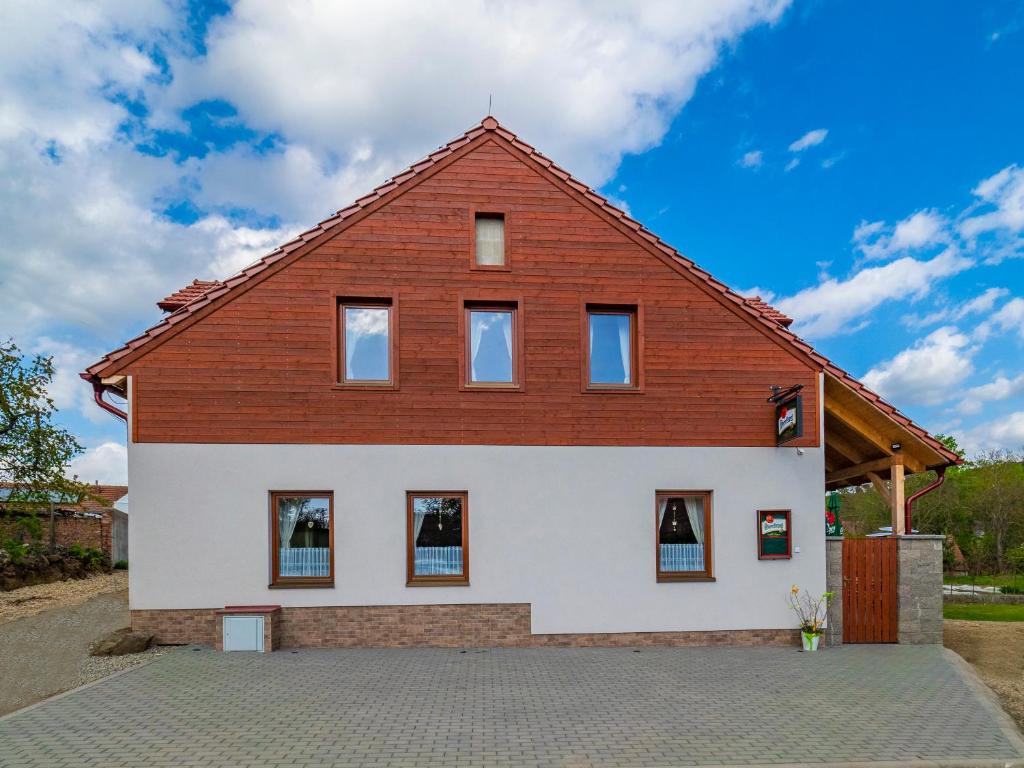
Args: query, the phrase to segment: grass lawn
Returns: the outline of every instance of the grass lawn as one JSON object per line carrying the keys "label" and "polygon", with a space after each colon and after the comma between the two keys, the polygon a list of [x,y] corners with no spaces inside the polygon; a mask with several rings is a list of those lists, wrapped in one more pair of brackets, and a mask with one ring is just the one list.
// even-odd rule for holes
{"label": "grass lawn", "polygon": [[943,608],[943,615],[945,619],[956,620],[983,621],[1014,622],[1024,621],[1024,604],[1007,604],[973,603],[971,604],[946,604]]}

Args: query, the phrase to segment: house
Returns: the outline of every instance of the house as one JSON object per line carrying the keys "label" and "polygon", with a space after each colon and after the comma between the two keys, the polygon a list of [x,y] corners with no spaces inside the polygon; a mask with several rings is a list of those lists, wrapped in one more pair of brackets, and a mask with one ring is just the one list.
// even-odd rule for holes
{"label": "house", "polygon": [[[786,595],[794,583],[819,593],[825,589],[824,492],[828,488],[876,480],[890,499],[898,532],[904,527],[903,476],[956,461],[940,443],[793,334],[788,318],[759,299],[739,296],[488,116],[478,126],[228,280],[195,283],[161,301],[166,317],[83,372],[104,408],[108,389],[126,397],[133,515],[130,596],[133,624],[165,642],[221,642],[222,615],[259,615],[272,646],[551,645],[794,641]],[[787,535],[760,554],[760,524],[788,525]]]}
{"label": "house", "polygon": [[[48,509],[34,509],[31,514],[40,519],[46,540],[50,540],[52,524],[52,541],[59,546],[69,546],[73,544],[100,549],[115,562],[128,559],[127,512],[121,508],[127,497],[128,487],[121,485],[102,485],[97,482],[89,487],[86,495],[70,498],[60,492],[50,491],[53,515],[51,519]],[[0,483],[0,532],[18,539],[23,535],[16,523],[17,518],[27,513],[21,505],[8,503],[13,486]]]}

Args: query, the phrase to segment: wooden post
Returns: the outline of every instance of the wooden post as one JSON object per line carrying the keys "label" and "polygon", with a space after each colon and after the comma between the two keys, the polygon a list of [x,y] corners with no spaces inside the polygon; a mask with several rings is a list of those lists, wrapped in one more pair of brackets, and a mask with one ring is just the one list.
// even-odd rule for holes
{"label": "wooden post", "polygon": [[904,503],[905,499],[904,468],[903,464],[894,462],[891,467],[890,497],[893,535],[900,535],[909,533],[905,528]]}

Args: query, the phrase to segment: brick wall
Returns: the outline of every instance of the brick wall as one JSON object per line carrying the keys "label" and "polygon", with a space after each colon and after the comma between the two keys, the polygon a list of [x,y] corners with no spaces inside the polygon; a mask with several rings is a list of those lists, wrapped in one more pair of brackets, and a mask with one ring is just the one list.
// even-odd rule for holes
{"label": "brick wall", "polygon": [[[799,639],[797,630],[760,629],[696,632],[657,632],[531,635],[530,604],[464,604],[460,605],[350,606],[283,608],[279,620],[275,617],[273,646],[334,648],[345,647],[550,647],[688,645],[795,645]],[[219,646],[219,617],[212,608],[183,610],[132,610],[133,629],[155,633],[157,643],[195,643]]]}
{"label": "brick wall", "polygon": [[[76,544],[86,547],[99,548],[109,555],[111,550],[110,524],[108,518],[73,518],[55,517],[56,545],[65,547]],[[0,534],[20,539],[20,529],[12,519],[1,519],[0,524]],[[46,513],[39,516],[42,527],[42,541],[47,544],[50,540],[50,521]]]}

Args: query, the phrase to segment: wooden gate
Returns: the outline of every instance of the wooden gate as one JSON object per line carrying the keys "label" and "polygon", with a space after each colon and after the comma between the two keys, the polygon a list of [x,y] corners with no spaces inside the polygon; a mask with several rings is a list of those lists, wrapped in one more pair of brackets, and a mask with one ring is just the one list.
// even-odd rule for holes
{"label": "wooden gate", "polygon": [[896,643],[898,631],[897,598],[898,569],[897,562],[897,539],[890,537],[877,538],[848,538],[843,540],[843,643]]}

